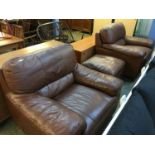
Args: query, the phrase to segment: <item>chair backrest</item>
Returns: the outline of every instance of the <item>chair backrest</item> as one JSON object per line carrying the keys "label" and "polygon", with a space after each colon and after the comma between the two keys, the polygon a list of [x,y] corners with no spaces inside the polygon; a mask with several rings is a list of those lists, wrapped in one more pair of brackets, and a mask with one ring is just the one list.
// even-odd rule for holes
{"label": "chair backrest", "polygon": [[0,23],[1,31],[8,34],[11,34],[12,32],[11,26],[9,25],[10,24],[4,21],[1,21]]}
{"label": "chair backrest", "polygon": [[61,41],[65,43],[69,43],[74,41],[74,39],[71,31],[66,23],[62,22],[47,22],[49,23],[40,24],[37,28],[37,34],[39,38],[41,41],[45,41],[49,40],[54,39]]}
{"label": "chair backrest", "polygon": [[100,35],[101,39],[104,44],[115,44],[113,43],[121,44],[121,45],[125,44],[124,38],[125,38],[126,33],[124,25],[121,23],[114,23],[112,24],[111,24],[107,26],[100,30]]}
{"label": "chair backrest", "polygon": [[13,24],[12,26],[13,30],[13,35],[19,38],[22,38],[23,40],[24,36],[24,30],[22,26],[17,25]]}
{"label": "chair backrest", "polygon": [[[65,89],[65,86],[63,86],[63,83],[70,85],[74,80],[73,79],[73,75],[72,73],[76,65],[76,59],[75,54],[71,45],[65,44],[54,48],[48,48],[41,50],[40,50],[35,53],[23,57],[19,57],[12,59],[5,63],[2,67],[4,78],[8,87],[11,92],[16,93],[22,94],[25,93],[33,93],[37,91],[42,91],[47,90],[49,91],[50,86],[57,81],[60,85],[56,84],[53,88],[62,87],[62,89]],[[62,83],[63,78],[66,78],[65,82]],[[49,94],[51,93],[46,93]]]}
{"label": "chair backrest", "polygon": [[23,26],[24,33],[29,32],[30,31],[30,27],[31,23],[27,21],[22,21],[22,25],[20,26]]}

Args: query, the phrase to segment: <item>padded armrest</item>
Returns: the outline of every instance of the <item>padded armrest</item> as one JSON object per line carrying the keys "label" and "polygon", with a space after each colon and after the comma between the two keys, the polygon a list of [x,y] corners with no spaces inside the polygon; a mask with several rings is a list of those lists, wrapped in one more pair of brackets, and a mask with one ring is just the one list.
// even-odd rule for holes
{"label": "padded armrest", "polygon": [[144,57],[145,56],[145,52],[138,49],[133,48],[135,49],[133,49],[131,46],[130,48],[125,46],[114,44],[104,44],[103,46],[104,48],[119,52],[125,55],[137,57]]}
{"label": "padded armrest", "polygon": [[74,74],[76,82],[98,89],[112,96],[116,96],[119,92],[120,91],[123,84],[123,81],[117,78],[110,75],[109,75],[102,73],[96,71],[83,66],[79,64],[76,67],[75,71],[74,69]]}
{"label": "padded armrest", "polygon": [[59,134],[57,135],[64,134],[70,134],[68,135],[75,134],[82,134],[86,128],[86,124],[84,119],[81,116],[62,105],[53,100],[46,97],[41,96],[38,94],[15,95],[10,93],[7,96],[12,105],[12,108],[15,108],[13,116],[17,119],[21,119],[19,118],[20,116],[22,120],[21,120],[17,122],[22,122],[21,126],[22,126],[28,130],[26,131],[31,133],[34,131],[39,131],[39,134]]}
{"label": "padded armrest", "polygon": [[136,37],[132,37],[128,36],[125,38],[126,44],[131,45],[137,45],[146,47],[153,48],[154,42],[153,44],[153,40],[144,38]]}

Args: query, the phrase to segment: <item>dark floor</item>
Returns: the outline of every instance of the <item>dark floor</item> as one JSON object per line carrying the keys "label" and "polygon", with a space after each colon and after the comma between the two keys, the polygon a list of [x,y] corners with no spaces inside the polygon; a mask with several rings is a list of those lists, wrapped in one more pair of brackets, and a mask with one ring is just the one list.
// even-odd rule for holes
{"label": "dark floor", "polygon": [[10,117],[9,119],[8,119],[4,122],[1,124],[0,125],[0,135],[23,135],[24,133],[14,122]]}

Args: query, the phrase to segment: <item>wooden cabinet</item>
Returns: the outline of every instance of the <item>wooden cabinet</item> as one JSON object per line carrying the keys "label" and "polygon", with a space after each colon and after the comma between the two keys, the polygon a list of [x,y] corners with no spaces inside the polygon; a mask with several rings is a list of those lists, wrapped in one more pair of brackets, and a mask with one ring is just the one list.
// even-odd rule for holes
{"label": "wooden cabinet", "polygon": [[70,45],[72,45],[76,55],[77,59],[78,62],[81,63],[88,59],[89,58],[94,55],[95,51],[94,49],[95,47],[95,36],[89,36],[91,37],[87,37],[81,40],[75,42]]}
{"label": "wooden cabinet", "polygon": [[60,19],[60,21],[62,21],[66,22],[71,29],[80,31],[90,33],[91,34],[93,30],[93,19]]}

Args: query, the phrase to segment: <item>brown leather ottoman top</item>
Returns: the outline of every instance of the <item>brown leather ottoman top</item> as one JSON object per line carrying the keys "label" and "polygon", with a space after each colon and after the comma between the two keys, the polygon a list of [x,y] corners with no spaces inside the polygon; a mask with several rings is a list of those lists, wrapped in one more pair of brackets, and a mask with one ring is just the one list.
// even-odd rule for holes
{"label": "brown leather ottoman top", "polygon": [[83,61],[83,65],[87,67],[98,71],[104,73],[109,74],[115,76],[120,76],[123,71],[125,64],[125,62],[124,61],[117,58],[112,57],[103,55],[95,54],[97,55],[95,55],[89,59],[84,62]]}

